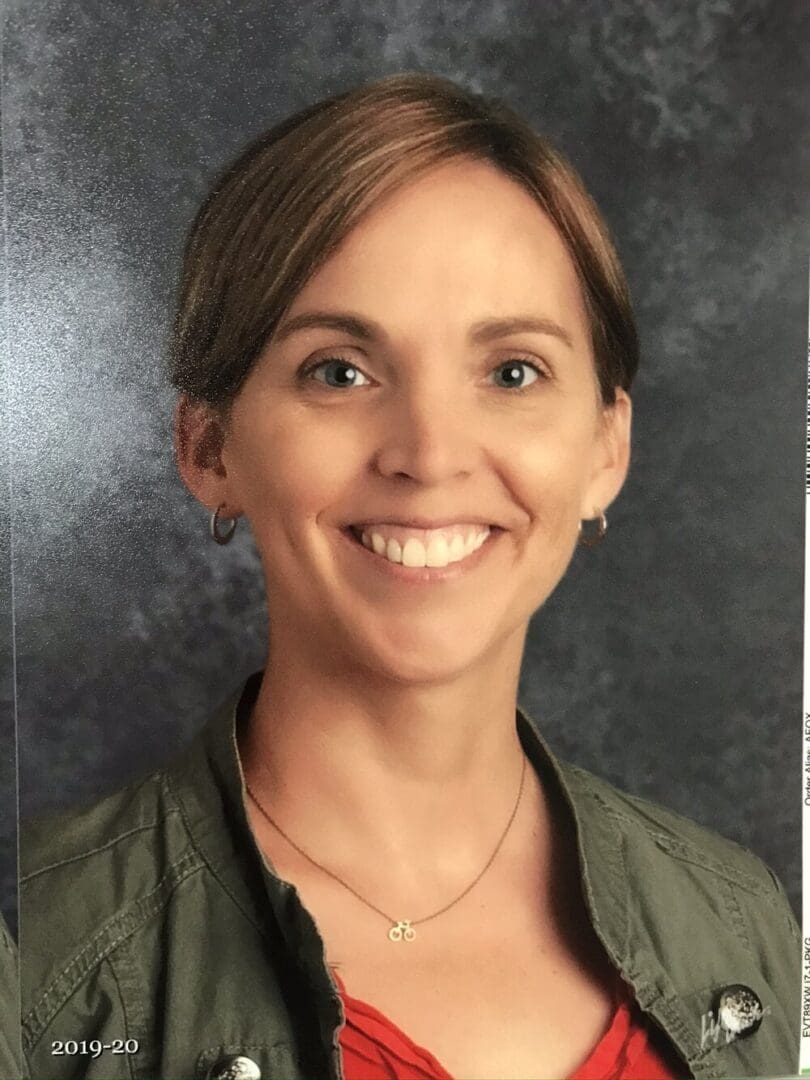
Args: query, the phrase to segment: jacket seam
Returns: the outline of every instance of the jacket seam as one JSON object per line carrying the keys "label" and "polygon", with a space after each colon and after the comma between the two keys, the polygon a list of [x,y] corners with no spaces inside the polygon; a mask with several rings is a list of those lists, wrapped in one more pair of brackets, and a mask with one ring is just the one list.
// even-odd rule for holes
{"label": "jacket seam", "polygon": [[724,879],[732,885],[737,885],[758,898],[770,899],[770,892],[754,878],[726,863],[699,857],[700,853],[690,845],[686,845],[681,842],[673,842],[671,838],[650,830],[649,834],[662,850],[673,858],[699,867]]}
{"label": "jacket seam", "polygon": [[[124,1025],[124,1030],[127,1040],[130,1038],[130,1026],[127,1008],[125,999],[121,989],[119,978],[114,966],[111,962],[108,956],[101,962],[107,966],[110,972],[119,997]],[[126,1053],[125,1058],[129,1075],[132,1080],[135,1076],[133,1068],[133,1056]]]}
{"label": "jacket seam", "polygon": [[55,862],[22,876],[19,884],[25,884],[45,873],[82,860],[104,851],[126,839],[141,832],[153,830],[167,819],[170,815],[178,813],[177,807],[167,811],[165,816],[151,823],[138,826],[121,833],[107,842],[73,856]]}
{"label": "jacket seam", "polygon": [[92,968],[111,954],[119,945],[142,927],[150,917],[158,911],[166,896],[187,878],[200,869],[199,854],[195,851],[186,854],[174,864],[153,890],[107,923],[65,966],[51,981],[47,989],[23,1018],[24,1046],[31,1049],[36,1045],[47,1027],[78,987],[81,981]]}
{"label": "jacket seam", "polygon": [[748,925],[739,902],[737,894],[731,882],[725,881],[723,891],[724,897],[731,919],[732,924],[738,935],[750,954],[754,956],[754,951],[748,931]]}
{"label": "jacket seam", "polygon": [[[751,882],[754,891],[763,892],[762,884],[741,870],[728,866],[722,859],[704,856],[701,845],[683,837],[677,826],[681,826],[685,829],[697,829],[726,844],[738,849],[742,856],[758,859],[757,855],[737,842],[664,805],[614,787],[607,781],[570,762],[560,762],[563,767],[581,787],[582,793],[599,801],[609,812],[641,829],[649,835],[668,844],[679,846],[693,853],[707,869],[715,866],[728,868],[730,873],[740,878]],[[674,822],[673,831],[675,835],[660,832],[641,818],[645,810],[663,813]],[[616,803],[631,802],[631,810],[625,809]],[[608,795],[602,794],[597,788],[607,788]]]}
{"label": "jacket seam", "polygon": [[[688,841],[669,836],[628,815],[622,810],[613,805],[597,792],[590,792],[591,796],[600,803],[605,812],[634,829],[640,829],[671,857],[688,862],[740,886],[756,896],[771,898],[772,892],[750,875],[720,860],[703,856],[699,849]],[[749,852],[749,857],[758,858],[754,854]]]}

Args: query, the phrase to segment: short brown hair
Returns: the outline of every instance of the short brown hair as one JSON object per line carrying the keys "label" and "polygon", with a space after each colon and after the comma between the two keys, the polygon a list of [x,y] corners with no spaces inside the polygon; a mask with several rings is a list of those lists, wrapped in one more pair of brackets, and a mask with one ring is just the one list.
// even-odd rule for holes
{"label": "short brown hair", "polygon": [[616,385],[629,389],[638,365],[638,340],[625,277],[603,220],[573,167],[542,137],[506,106],[465,90],[445,78],[402,72],[317,103],[282,121],[250,144],[219,178],[195,217],[186,244],[179,299],[169,347],[172,384],[192,397],[227,410],[254,363],[299,291],[365,214],[382,199],[436,164],[463,157],[491,163],[530,192],[557,228],[577,269],[591,326],[593,351],[603,404],[614,404]]}

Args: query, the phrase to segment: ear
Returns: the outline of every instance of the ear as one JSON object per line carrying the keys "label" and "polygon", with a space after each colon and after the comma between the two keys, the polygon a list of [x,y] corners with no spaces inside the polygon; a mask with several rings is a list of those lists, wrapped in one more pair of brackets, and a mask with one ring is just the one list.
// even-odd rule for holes
{"label": "ear", "polygon": [[581,508],[581,514],[584,519],[591,519],[607,509],[619,493],[625,481],[629,467],[630,457],[632,414],[632,403],[628,393],[618,386],[615,391],[616,399],[613,405],[602,406],[599,420],[598,441],[591,478]]}
{"label": "ear", "polygon": [[223,447],[228,436],[227,422],[222,414],[207,403],[192,399],[186,394],[182,394],[176,406],[174,417],[174,445],[176,461],[179,473],[185,485],[192,495],[209,510],[224,506],[223,517],[236,517],[239,510],[228,501],[230,493],[227,473],[222,458]]}

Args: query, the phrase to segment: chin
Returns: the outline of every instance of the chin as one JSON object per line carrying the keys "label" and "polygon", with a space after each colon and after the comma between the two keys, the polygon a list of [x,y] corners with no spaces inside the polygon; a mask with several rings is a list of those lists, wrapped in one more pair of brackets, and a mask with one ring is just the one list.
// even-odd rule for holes
{"label": "chin", "polygon": [[477,642],[468,625],[466,630],[446,625],[431,632],[417,633],[412,625],[396,635],[391,626],[382,637],[378,634],[367,644],[365,666],[397,683],[406,684],[425,684],[449,682],[478,665],[485,665],[487,655],[493,648],[490,626],[485,640]]}

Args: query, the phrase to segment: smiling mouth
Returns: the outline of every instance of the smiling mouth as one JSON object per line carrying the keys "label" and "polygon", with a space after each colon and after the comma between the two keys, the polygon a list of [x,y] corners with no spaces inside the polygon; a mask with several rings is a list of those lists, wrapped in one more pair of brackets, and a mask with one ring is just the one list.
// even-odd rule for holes
{"label": "smiling mouth", "polygon": [[407,567],[422,568],[443,568],[466,559],[481,547],[490,536],[503,530],[494,525],[486,526],[470,524],[449,526],[444,528],[428,530],[418,530],[397,526],[386,525],[350,526],[345,530],[353,539],[384,560]]}

